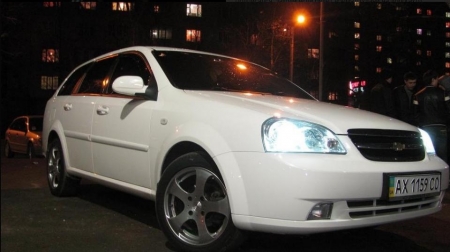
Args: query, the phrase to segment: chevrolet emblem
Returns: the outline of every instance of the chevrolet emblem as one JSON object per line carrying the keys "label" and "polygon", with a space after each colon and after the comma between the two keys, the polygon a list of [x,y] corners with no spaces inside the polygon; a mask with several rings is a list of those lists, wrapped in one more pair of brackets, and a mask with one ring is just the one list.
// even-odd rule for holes
{"label": "chevrolet emblem", "polygon": [[394,142],[392,146],[392,149],[395,151],[401,151],[405,149],[405,144],[397,142]]}

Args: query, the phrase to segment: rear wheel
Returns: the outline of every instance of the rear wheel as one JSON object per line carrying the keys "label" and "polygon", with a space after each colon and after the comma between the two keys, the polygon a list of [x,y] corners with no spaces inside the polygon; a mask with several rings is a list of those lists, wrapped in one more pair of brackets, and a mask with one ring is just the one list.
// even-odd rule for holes
{"label": "rear wheel", "polygon": [[5,144],[4,151],[5,157],[10,158],[12,158],[14,155],[14,151],[13,153],[10,147],[10,145],[8,141],[6,141]]}
{"label": "rear wheel", "polygon": [[226,190],[219,173],[212,160],[203,152],[194,152],[183,155],[171,163],[167,168],[158,184],[156,199],[156,214],[162,230],[174,246],[184,251],[196,252],[211,251],[228,251],[237,248],[244,240],[244,234],[235,227],[232,221],[229,200]]}
{"label": "rear wheel", "polygon": [[48,149],[47,158],[47,175],[48,183],[50,190],[53,195],[61,197],[66,196],[71,196],[76,194],[77,189],[80,182],[80,179],[73,178],[68,175],[66,171],[65,164],[64,154],[59,139],[54,139],[50,144]]}

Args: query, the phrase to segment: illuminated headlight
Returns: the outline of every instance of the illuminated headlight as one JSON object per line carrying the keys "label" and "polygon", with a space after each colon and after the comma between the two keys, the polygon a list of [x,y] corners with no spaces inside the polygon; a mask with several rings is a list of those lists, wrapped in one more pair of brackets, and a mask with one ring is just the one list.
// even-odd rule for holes
{"label": "illuminated headlight", "polygon": [[303,121],[279,118],[271,118],[264,122],[262,126],[262,135],[264,147],[266,152],[295,152],[318,153],[324,153],[345,154],[346,150],[332,131],[320,125]]}
{"label": "illuminated headlight", "polygon": [[428,133],[425,131],[419,128],[419,130],[421,134],[423,143],[425,147],[427,154],[436,154],[435,151],[432,141]]}

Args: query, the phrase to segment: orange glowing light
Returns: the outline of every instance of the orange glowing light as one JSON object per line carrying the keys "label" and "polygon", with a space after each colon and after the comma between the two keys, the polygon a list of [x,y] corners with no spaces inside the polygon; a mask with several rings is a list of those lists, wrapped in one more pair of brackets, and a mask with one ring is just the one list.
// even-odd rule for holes
{"label": "orange glowing light", "polygon": [[298,15],[297,18],[297,23],[300,23],[301,24],[305,22],[306,20],[305,16],[303,15]]}
{"label": "orange glowing light", "polygon": [[247,68],[244,64],[241,63],[236,65],[239,69],[243,70],[246,70]]}

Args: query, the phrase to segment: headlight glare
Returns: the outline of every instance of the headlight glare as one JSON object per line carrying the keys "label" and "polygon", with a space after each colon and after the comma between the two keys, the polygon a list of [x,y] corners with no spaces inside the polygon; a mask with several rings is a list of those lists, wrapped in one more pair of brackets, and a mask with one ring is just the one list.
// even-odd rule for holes
{"label": "headlight glare", "polygon": [[271,118],[264,123],[262,127],[262,134],[264,147],[267,152],[296,152],[319,153],[330,153],[345,154],[346,150],[332,131],[320,125],[303,121],[279,118]]}
{"label": "headlight glare", "polygon": [[427,154],[432,154],[432,155],[436,154],[433,143],[432,142],[431,138],[427,132],[419,128],[419,130],[421,134],[423,143],[425,147]]}

